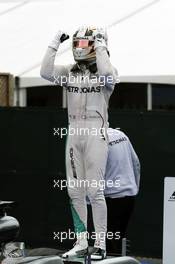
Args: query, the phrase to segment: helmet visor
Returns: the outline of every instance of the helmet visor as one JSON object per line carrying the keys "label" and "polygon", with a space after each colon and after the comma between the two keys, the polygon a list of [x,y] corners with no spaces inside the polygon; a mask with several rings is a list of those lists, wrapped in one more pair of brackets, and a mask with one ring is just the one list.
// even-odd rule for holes
{"label": "helmet visor", "polygon": [[91,46],[92,46],[93,42],[94,41],[90,41],[86,39],[79,39],[81,40],[77,40],[73,41],[73,44],[74,48],[87,48]]}

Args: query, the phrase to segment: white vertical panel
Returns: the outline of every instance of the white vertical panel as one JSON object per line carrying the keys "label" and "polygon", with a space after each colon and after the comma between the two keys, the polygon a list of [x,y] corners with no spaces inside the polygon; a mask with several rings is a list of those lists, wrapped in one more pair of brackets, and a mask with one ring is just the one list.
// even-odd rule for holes
{"label": "white vertical panel", "polygon": [[165,178],[164,187],[164,212],[163,231],[163,264],[174,264],[175,262],[175,177],[167,177]]}

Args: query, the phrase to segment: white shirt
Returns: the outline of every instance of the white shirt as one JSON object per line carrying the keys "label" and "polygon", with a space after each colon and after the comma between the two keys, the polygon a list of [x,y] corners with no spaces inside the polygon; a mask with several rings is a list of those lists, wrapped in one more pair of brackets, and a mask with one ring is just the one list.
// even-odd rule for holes
{"label": "white shirt", "polygon": [[106,197],[114,198],[128,196],[133,196],[137,194],[139,189],[140,175],[140,163],[136,153],[135,152],[129,139],[122,131],[116,129],[108,128],[109,146],[108,159],[107,161],[105,177],[105,188],[104,193]]}

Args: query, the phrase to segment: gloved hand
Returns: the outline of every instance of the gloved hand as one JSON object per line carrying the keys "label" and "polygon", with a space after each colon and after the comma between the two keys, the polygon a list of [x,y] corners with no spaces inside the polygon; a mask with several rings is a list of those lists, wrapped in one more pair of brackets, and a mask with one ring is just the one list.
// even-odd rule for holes
{"label": "gloved hand", "polygon": [[61,43],[68,39],[69,37],[69,35],[59,30],[52,41],[51,42],[49,46],[50,47],[56,50],[58,50],[58,48],[60,44]]}
{"label": "gloved hand", "polygon": [[94,34],[95,41],[94,46],[95,50],[97,47],[106,47],[107,49],[107,34],[104,28],[97,28]]}

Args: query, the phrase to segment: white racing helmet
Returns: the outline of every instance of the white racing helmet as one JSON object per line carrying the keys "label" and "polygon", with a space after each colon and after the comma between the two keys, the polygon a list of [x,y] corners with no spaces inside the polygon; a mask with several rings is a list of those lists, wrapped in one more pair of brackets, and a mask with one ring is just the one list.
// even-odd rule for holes
{"label": "white racing helmet", "polygon": [[[75,61],[91,61],[95,59],[96,55],[95,48],[94,50],[94,45],[95,35],[97,34],[98,30],[98,28],[92,27],[82,27],[78,29],[73,36],[72,46],[73,54]],[[104,32],[104,38],[107,46],[107,34],[105,30]]]}

